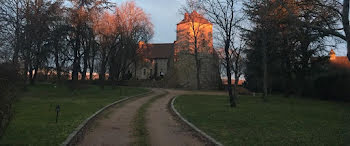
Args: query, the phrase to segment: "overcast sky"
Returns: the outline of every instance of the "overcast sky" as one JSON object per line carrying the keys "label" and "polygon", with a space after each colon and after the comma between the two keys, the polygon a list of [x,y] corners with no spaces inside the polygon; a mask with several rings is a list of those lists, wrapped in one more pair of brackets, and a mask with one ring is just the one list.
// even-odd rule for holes
{"label": "overcast sky", "polygon": [[[154,25],[154,29],[155,33],[153,39],[150,41],[153,43],[172,43],[175,41],[176,37],[176,24],[180,22],[183,18],[183,16],[179,14],[179,9],[185,2],[185,0],[134,0],[139,7],[143,8],[144,11],[150,16],[151,20]],[[335,50],[337,55],[344,55],[346,54],[346,50],[345,43],[341,43],[343,44],[338,44]],[[111,0],[114,2],[118,3],[126,1],[131,1],[129,0]],[[330,45],[334,45],[334,41],[330,41]]]}

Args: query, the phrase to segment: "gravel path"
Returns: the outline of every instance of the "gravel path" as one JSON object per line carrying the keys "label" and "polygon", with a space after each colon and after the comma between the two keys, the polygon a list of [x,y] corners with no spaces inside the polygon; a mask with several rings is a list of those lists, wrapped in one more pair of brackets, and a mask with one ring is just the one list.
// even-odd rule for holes
{"label": "gravel path", "polygon": [[203,141],[202,141],[193,135],[193,131],[180,123],[174,117],[168,110],[168,104],[172,98],[180,94],[187,93],[184,91],[180,91],[168,90],[169,94],[155,101],[148,110],[147,119],[147,127],[149,132],[151,145],[158,146],[202,146],[207,144]]}
{"label": "gravel path", "polygon": [[[147,122],[145,123],[148,130],[149,139],[152,146],[197,146],[208,145],[206,142],[198,138],[191,129],[181,123],[172,115],[168,109],[168,105],[173,97],[184,94],[202,94],[213,95],[226,94],[222,92],[208,92],[190,91],[172,90],[168,89],[168,94],[158,99],[154,102],[151,105],[147,110],[146,117]],[[119,105],[115,106],[101,114],[91,127],[89,131],[85,134],[84,139],[77,145],[99,145],[118,145],[123,146],[130,145],[134,140],[132,134],[133,127],[132,126],[134,117],[137,113],[137,110],[144,104],[153,97],[164,93],[164,89],[152,89],[153,93],[144,97],[136,98]]]}
{"label": "gravel path", "polygon": [[94,125],[90,128],[89,132],[85,134],[84,138],[78,145],[86,146],[89,145],[99,146],[104,145],[117,145],[124,146],[129,145],[133,141],[132,136],[132,121],[138,109],[145,103],[154,96],[164,93],[158,90],[153,90],[153,93],[144,97],[136,98],[126,102],[120,105],[117,105],[106,111],[102,113],[94,123]]}

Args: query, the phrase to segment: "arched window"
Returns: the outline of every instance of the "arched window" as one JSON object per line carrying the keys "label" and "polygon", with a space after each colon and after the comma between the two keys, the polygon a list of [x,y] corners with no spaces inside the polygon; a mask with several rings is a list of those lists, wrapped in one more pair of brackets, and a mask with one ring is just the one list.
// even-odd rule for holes
{"label": "arched window", "polygon": [[143,70],[143,75],[146,75],[146,69]]}

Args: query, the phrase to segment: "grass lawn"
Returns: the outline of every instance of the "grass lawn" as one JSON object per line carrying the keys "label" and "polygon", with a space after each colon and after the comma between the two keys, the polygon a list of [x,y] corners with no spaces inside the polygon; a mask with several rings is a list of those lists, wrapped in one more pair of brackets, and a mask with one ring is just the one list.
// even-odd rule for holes
{"label": "grass lawn", "polygon": [[[81,123],[87,118],[99,109],[111,103],[127,96],[139,94],[148,91],[147,89],[120,87],[114,89],[107,87],[103,90],[97,86],[87,86],[86,88],[74,91],[74,92],[64,86],[59,86],[55,88],[53,85],[43,84],[29,87],[28,91],[22,94],[18,101],[14,104],[15,116],[6,130],[4,135],[0,140],[0,144],[12,144],[49,145],[58,145],[63,142],[70,133]],[[57,125],[55,121],[56,114],[55,109],[57,104],[59,104],[61,108],[59,119]]]}
{"label": "grass lawn", "polygon": [[350,144],[350,103],[345,103],[297,98],[287,98],[274,96],[269,98],[269,102],[264,103],[259,97],[241,96],[239,100],[238,108],[229,108],[228,100],[228,96],[217,96],[185,95],[177,98],[175,102],[175,108],[186,118],[198,127],[225,145],[316,145],[325,145],[338,146]]}

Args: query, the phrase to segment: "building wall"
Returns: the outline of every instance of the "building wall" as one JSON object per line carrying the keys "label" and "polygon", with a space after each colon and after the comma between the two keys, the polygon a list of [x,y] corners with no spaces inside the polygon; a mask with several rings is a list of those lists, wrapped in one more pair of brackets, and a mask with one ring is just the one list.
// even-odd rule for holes
{"label": "building wall", "polygon": [[167,74],[168,70],[168,59],[155,59],[154,62],[155,62],[153,67],[153,71],[155,71],[155,67],[156,63],[158,65],[157,70],[157,76],[160,76],[160,72],[161,72],[165,75]]}
{"label": "building wall", "polygon": [[156,63],[157,65],[157,77],[161,76],[160,75],[160,72],[163,72],[165,76],[168,72],[169,66],[169,59],[154,59],[152,60],[143,60],[138,62],[136,68],[136,76],[135,73],[135,65],[131,65],[130,70],[132,70],[133,78],[136,79],[144,80],[145,79],[149,79],[154,76],[156,70],[155,69]]}
{"label": "building wall", "polygon": [[[172,77],[173,78],[177,80],[172,82],[177,82],[176,87],[191,89],[196,89],[197,87],[196,69],[194,56],[190,53],[186,53],[186,51],[181,51],[178,56],[178,60],[174,62],[174,73]],[[219,70],[219,62],[218,57],[214,54],[204,53],[200,53],[199,55],[201,67],[200,68],[200,80],[201,88],[204,89],[216,89],[220,87],[221,82]]]}
{"label": "building wall", "polygon": [[213,29],[212,24],[205,24],[188,22],[186,23],[178,24],[177,27],[177,39],[175,45],[175,55],[176,57],[178,53],[182,51],[190,51],[190,53],[194,53],[194,38],[196,33],[198,49],[199,52],[209,53],[213,53]]}

